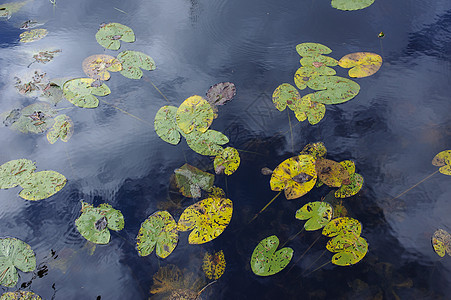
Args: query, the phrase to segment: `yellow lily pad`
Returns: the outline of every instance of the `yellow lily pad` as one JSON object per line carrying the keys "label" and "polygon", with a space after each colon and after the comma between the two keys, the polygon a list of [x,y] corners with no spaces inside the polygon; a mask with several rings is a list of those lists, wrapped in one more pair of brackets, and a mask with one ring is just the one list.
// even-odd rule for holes
{"label": "yellow lily pad", "polygon": [[324,158],[326,156],[327,150],[323,142],[318,142],[314,143],[310,143],[306,145],[300,153],[301,154],[306,154],[311,155],[316,159]]}
{"label": "yellow lily pad", "polygon": [[45,29],[33,29],[28,31],[27,31],[20,34],[20,42],[26,43],[31,42],[37,41],[45,37],[48,33],[49,32]]}
{"label": "yellow lily pad", "polygon": [[355,238],[348,236],[339,236],[327,241],[326,249],[332,252],[339,252],[333,256],[331,260],[333,264],[341,266],[347,266],[355,264],[361,260],[366,254],[368,250],[368,244],[366,240],[360,236]]}
{"label": "yellow lily pad", "polygon": [[451,256],[451,235],[446,231],[442,229],[439,229],[434,232],[434,234],[432,238],[432,243],[434,250],[440,257],[444,257],[446,253]]}
{"label": "yellow lily pad", "polygon": [[441,168],[439,168],[439,172],[445,175],[451,175],[451,150],[446,150],[439,153],[433,158],[432,163],[435,166],[437,166]]}
{"label": "yellow lily pad", "polygon": [[208,102],[200,96],[196,95],[188,98],[180,105],[177,111],[176,116],[176,120],[177,124],[182,131],[187,134],[195,130],[202,133],[206,132],[212,123],[214,116],[213,110]]}
{"label": "yellow lily pad", "polygon": [[91,78],[100,80],[105,81],[109,79],[111,75],[110,75],[109,71],[113,72],[117,72],[122,70],[122,65],[120,61],[113,56],[101,54],[96,54],[98,55],[93,55],[88,57],[82,62],[82,66],[83,70],[87,76]]}
{"label": "yellow lily pad", "polygon": [[322,234],[326,236],[331,237],[345,235],[356,237],[360,236],[362,229],[361,223],[357,220],[352,218],[346,217],[336,218],[331,220],[323,229]]}
{"label": "yellow lily pad", "polygon": [[219,154],[215,157],[214,162],[214,166],[216,174],[220,174],[225,173],[223,174],[229,175],[233,174],[238,168],[240,164],[240,157],[238,152],[235,148],[231,147],[227,147]]}
{"label": "yellow lily pad", "polygon": [[226,265],[226,261],[222,250],[221,250],[213,254],[208,253],[210,252],[206,252],[203,259],[203,263],[202,268],[207,278],[211,280],[216,280],[220,278],[223,274],[225,270]]}
{"label": "yellow lily pad", "polygon": [[349,77],[360,78],[370,76],[376,73],[380,68],[382,64],[382,57],[378,54],[367,52],[357,52],[346,55],[340,59],[338,63],[340,67],[347,68],[352,68],[348,71]]}

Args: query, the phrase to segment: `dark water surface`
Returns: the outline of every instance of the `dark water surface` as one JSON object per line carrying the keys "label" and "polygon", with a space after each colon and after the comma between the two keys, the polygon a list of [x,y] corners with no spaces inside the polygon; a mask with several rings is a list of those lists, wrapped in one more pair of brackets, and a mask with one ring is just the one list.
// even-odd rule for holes
{"label": "dark water surface", "polygon": [[[65,112],[75,122],[75,133],[68,143],[49,144],[44,135],[26,135],[0,127],[1,148],[0,163],[21,157],[36,161],[39,170],[55,170],[65,175],[69,181],[64,189],[49,199],[31,203],[18,197],[19,188],[0,191],[0,236],[16,237],[30,244],[39,262],[49,270],[35,277],[27,288],[49,299],[148,299],[153,276],[161,265],[173,264],[202,276],[201,268],[203,253],[223,249],[227,263],[226,273],[202,294],[210,299],[397,299],[449,299],[451,294],[451,257],[440,259],[431,248],[431,236],[438,227],[451,231],[451,177],[436,174],[398,199],[390,200],[437,170],[430,161],[439,152],[451,148],[451,1],[379,0],[365,10],[346,12],[332,8],[329,0],[263,0],[85,1],[57,0],[56,8],[46,0],[34,0],[8,20],[0,22],[0,88],[1,112],[33,103],[36,99],[20,95],[14,87],[14,77],[39,69],[50,77],[85,78],[80,63],[90,55],[103,53],[117,55],[115,51],[105,50],[94,39],[101,22],[118,22],[133,28],[137,42],[122,45],[121,49],[141,51],[153,57],[158,67],[140,80],[130,80],[114,72],[108,84],[112,92],[102,99],[148,122],[142,122],[102,102],[97,109],[73,108]],[[168,103],[151,84],[154,83],[175,107],[192,95],[204,95],[210,86],[221,81],[231,81],[237,85],[237,97],[221,109],[212,127],[230,137],[229,145],[241,150],[242,163],[237,172],[227,178],[216,176],[216,185],[225,189],[234,206],[233,220],[223,234],[205,245],[188,245],[186,233],[182,233],[177,248],[168,258],[161,260],[155,254],[139,258],[135,245],[135,238],[142,222],[169,198],[169,179],[174,170],[186,162],[212,173],[212,158],[197,155],[182,142],[175,147],[164,142],[154,133],[153,120],[159,108]],[[302,149],[305,144],[323,140],[328,150],[328,158],[338,161],[352,159],[366,183],[358,195],[343,201],[350,215],[363,223],[363,234],[369,244],[369,252],[361,262],[352,267],[340,267],[329,264],[314,273],[308,273],[330,260],[333,254],[324,251],[327,238],[321,237],[300,261],[301,256],[321,232],[307,232],[286,244],[295,250],[293,260],[284,271],[267,278],[255,276],[250,269],[249,261],[254,247],[264,238],[275,233],[283,243],[300,229],[304,223],[294,218],[295,211],[307,202],[320,200],[331,190],[326,187],[315,189],[300,199],[288,201],[281,196],[252,223],[247,222],[277,193],[270,190],[269,178],[260,174],[261,167],[273,168]],[[281,83],[293,83],[293,76],[300,64],[295,45],[305,42],[319,42],[333,49],[331,56],[337,59],[351,52],[365,51],[379,53],[385,59],[382,68],[373,76],[356,80],[362,86],[359,95],[347,103],[327,107],[324,119],[317,125],[299,124],[292,113],[293,145],[287,113],[276,110],[271,101],[271,93]],[[80,199],[96,205],[106,202],[122,212],[125,218],[125,229],[113,234],[110,244],[93,247],[76,231],[74,222],[80,213]],[[42,40],[26,44],[19,43],[20,24],[29,19],[43,21],[50,34]],[[61,48],[63,52],[47,65],[34,64],[27,70],[33,52],[49,48]],[[17,288],[32,279],[33,273],[21,273]],[[60,102],[57,108],[72,107],[69,102]],[[345,69],[335,68],[339,75],[346,76]],[[387,36],[382,40],[377,37],[381,30]],[[56,251],[57,259],[51,258],[51,250]],[[193,200],[187,199],[182,203],[189,205]],[[181,211],[173,210],[177,218]]]}

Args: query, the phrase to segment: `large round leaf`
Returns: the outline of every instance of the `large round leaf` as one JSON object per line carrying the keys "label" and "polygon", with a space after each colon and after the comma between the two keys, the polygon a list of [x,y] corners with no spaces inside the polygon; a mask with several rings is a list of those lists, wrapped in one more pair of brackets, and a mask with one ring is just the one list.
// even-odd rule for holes
{"label": "large round leaf", "polygon": [[215,156],[223,152],[223,148],[219,145],[223,145],[229,142],[229,139],[222,133],[218,131],[212,130],[208,130],[203,133],[197,131],[193,131],[188,134],[184,134],[188,145],[192,150],[202,155]]}
{"label": "large round leaf", "polygon": [[124,51],[118,54],[117,58],[122,64],[122,69],[120,73],[124,76],[131,79],[140,79],[143,75],[141,69],[148,70],[154,70],[156,67],[155,61],[149,56],[141,52],[135,51]]}
{"label": "large round leaf", "polygon": [[201,189],[208,192],[212,189],[214,181],[214,175],[203,171],[195,167],[188,164],[184,164],[183,166],[175,170],[175,181],[177,186],[179,190],[185,197],[196,198],[201,197]]}
{"label": "large round leaf", "polygon": [[298,52],[300,56],[305,57],[305,56],[310,57],[319,55],[324,54],[328,54],[332,52],[332,50],[326,46],[318,43],[301,43],[303,44],[298,44],[296,47],[296,51]]}
{"label": "large round leaf", "polygon": [[86,108],[95,108],[99,105],[99,100],[93,95],[101,96],[105,96],[110,94],[110,90],[106,84],[102,84],[99,86],[94,86],[95,79],[89,78],[76,78],[68,81],[64,83],[63,88],[63,93],[65,98],[70,102],[75,105],[79,107]]}
{"label": "large round leaf", "polygon": [[165,258],[170,255],[177,245],[178,241],[178,237],[177,224],[171,214],[166,211],[158,211],[147,218],[142,224],[137,237],[137,247],[138,251],[141,256],[146,256],[152,253],[152,252],[156,247],[156,254],[158,257]]}
{"label": "large round leaf", "polygon": [[27,180],[19,185],[24,188],[19,194],[20,197],[27,200],[40,200],[45,199],[55,194],[62,189],[65,185],[67,180],[66,180],[65,176],[55,171],[41,171],[32,174]]}
{"label": "large round leaf", "polygon": [[289,107],[293,109],[296,103],[300,101],[301,101],[301,97],[299,93],[296,88],[291,85],[287,83],[286,83],[279,85],[274,91],[272,96],[272,100],[275,106],[279,111],[283,111],[286,107],[288,105]]}
{"label": "large round leaf", "polygon": [[347,183],[349,182],[349,174],[347,170],[339,163],[332,160],[326,159],[318,159],[315,163],[315,168],[319,179],[325,184],[332,187],[340,187],[344,181]]}
{"label": "large round leaf", "polygon": [[312,66],[303,66],[299,68],[296,72],[294,76],[294,81],[297,87],[301,90],[305,89],[308,86],[308,82],[314,79],[315,78],[322,76],[331,76],[336,74],[336,71],[333,69],[323,65],[318,67]]}
{"label": "large round leaf", "polygon": [[346,217],[336,218],[331,220],[323,229],[322,234],[329,237],[342,236],[342,235],[356,237],[360,236],[362,228],[361,223],[357,220],[352,218]]}
{"label": "large round leaf", "polygon": [[333,7],[340,10],[350,11],[355,10],[359,10],[368,7],[374,3],[374,0],[332,0],[331,3],[332,7]]}
{"label": "large round leaf", "polygon": [[113,50],[118,50],[120,47],[120,41],[129,42],[135,42],[135,36],[133,30],[127,26],[117,23],[109,23],[102,26],[97,32],[95,36],[98,43],[102,46],[108,49]]}
{"label": "large round leaf", "polygon": [[333,211],[332,207],[329,203],[316,201],[317,202],[310,202],[306,204],[298,210],[297,210],[295,215],[296,219],[303,220],[308,220],[304,225],[305,230],[309,231],[313,231],[319,229],[323,227],[331,220]]}
{"label": "large round leaf", "polygon": [[67,142],[70,139],[73,134],[74,130],[73,127],[74,125],[71,119],[67,115],[63,114],[56,117],[54,118],[55,122],[53,126],[47,133],[47,140],[48,140],[50,144],[54,144],[58,139],[59,137],[63,142]]}
{"label": "large round leaf", "polygon": [[54,123],[53,117],[57,114],[57,111],[47,103],[43,102],[37,102],[26,107],[21,110],[19,118],[11,125],[11,129],[17,130],[23,133],[32,133],[39,134],[44,132],[48,130]]}
{"label": "large round leaf", "polygon": [[215,157],[214,162],[214,166],[216,174],[220,174],[225,173],[226,175],[230,175],[234,173],[236,171],[240,164],[240,157],[238,152],[235,148],[231,147],[226,147],[220,154]]}
{"label": "large round leaf", "polygon": [[307,82],[308,87],[315,90],[321,90],[318,92],[316,92],[311,95],[311,100],[317,102],[325,104],[337,104],[345,102],[355,97],[359,93],[360,87],[357,83],[349,79],[337,76],[320,76],[313,78]]}
{"label": "large round leaf", "polygon": [[36,260],[35,255],[33,251],[29,245],[22,241],[18,239],[14,238],[4,238],[0,240],[0,285],[11,287],[17,284],[18,276],[16,268],[24,272],[29,272],[33,271],[36,267]]}
{"label": "large round leaf", "polygon": [[187,134],[193,131],[198,131],[202,133],[206,132],[212,123],[214,114],[213,110],[208,102],[200,96],[195,95],[188,98],[180,105],[177,111],[176,116],[176,120],[177,124],[182,131]]}
{"label": "large round leaf", "polygon": [[42,300],[42,298],[38,295],[32,292],[28,291],[17,291],[15,292],[7,292],[1,295],[0,300]]}
{"label": "large round leaf", "polygon": [[277,236],[273,235],[262,240],[253,251],[251,259],[251,268],[254,273],[259,276],[268,276],[273,275],[283,270],[288,264],[291,260],[294,252],[292,248],[286,247],[281,249],[276,252],[279,244],[279,240]]}
{"label": "large round leaf", "polygon": [[45,37],[48,33],[49,32],[45,29],[33,29],[22,33],[19,35],[20,39],[20,42],[26,43],[31,42],[37,41]]}
{"label": "large round leaf", "polygon": [[440,257],[444,257],[446,253],[451,256],[451,235],[446,231],[442,229],[439,229],[434,232],[434,234],[432,238],[432,243],[434,250]]}
{"label": "large round leaf", "polygon": [[439,166],[439,172],[445,175],[451,175],[451,150],[446,150],[439,153],[433,158],[432,163],[435,166]]}
{"label": "large round leaf", "polygon": [[273,172],[271,177],[270,184],[272,191],[278,191],[285,190],[285,195],[287,199],[296,199],[308,193],[314,186],[317,179],[317,175],[315,169],[315,159],[310,155],[300,155],[287,159],[277,166]]}
{"label": "large round leaf", "polygon": [[231,220],[233,209],[233,205],[230,199],[213,197],[202,200],[186,208],[180,217],[177,227],[179,231],[185,231],[192,230],[188,239],[190,244],[202,244],[211,241],[220,235],[225,229]]}
{"label": "large round leaf", "polygon": [[353,53],[346,55],[340,59],[338,63],[340,67],[347,68],[352,68],[348,71],[349,77],[360,78],[370,76],[377,72],[380,68],[382,64],[382,58],[380,55],[368,52],[356,52],[358,53]]}
{"label": "large round leaf", "polygon": [[160,138],[167,142],[171,144],[176,145],[180,142],[180,138],[181,138],[175,118],[176,117],[177,107],[173,106],[162,106],[158,111],[155,117],[154,122],[154,127],[157,134]]}
{"label": "large round leaf", "polygon": [[82,67],[85,74],[91,78],[102,81],[105,81],[109,79],[111,75],[110,75],[109,71],[113,72],[117,72],[122,70],[122,66],[120,61],[114,57],[109,55],[101,54],[92,55],[84,59],[82,63]]}
{"label": "large round leaf", "polygon": [[35,163],[33,161],[26,159],[16,159],[18,160],[13,160],[5,163],[0,166],[0,188],[3,189],[11,188],[21,184],[31,177],[33,173],[36,169]]}
{"label": "large round leaf", "polygon": [[364,238],[360,237],[355,238],[347,236],[338,236],[328,241],[326,248],[327,249],[332,252],[339,252],[333,256],[331,260],[333,264],[341,266],[347,266],[355,264],[361,260],[366,254],[368,250],[368,246],[367,242]]}

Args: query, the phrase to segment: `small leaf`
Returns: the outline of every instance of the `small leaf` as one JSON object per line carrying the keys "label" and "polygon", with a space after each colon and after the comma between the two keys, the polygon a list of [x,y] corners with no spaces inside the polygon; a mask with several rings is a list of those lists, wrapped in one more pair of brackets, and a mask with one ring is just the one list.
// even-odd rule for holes
{"label": "small leaf", "polygon": [[352,218],[346,217],[342,217],[340,218],[336,218],[331,220],[323,229],[322,234],[329,237],[339,236],[344,235],[349,236],[356,237],[360,236],[362,228],[361,223],[357,220]]}
{"label": "small leaf", "polygon": [[432,243],[434,250],[440,257],[444,257],[446,253],[451,256],[451,235],[446,231],[442,229],[439,229],[434,232],[434,234],[432,238]]}
{"label": "small leaf", "polygon": [[360,87],[357,83],[349,79],[337,76],[320,76],[312,79],[307,83],[308,87],[315,90],[319,90],[321,91],[311,94],[311,100],[317,102],[325,104],[337,104],[345,102],[350,100],[356,96],[359,93]]}
{"label": "small leaf", "polygon": [[445,175],[451,175],[451,150],[446,150],[439,153],[433,158],[432,163],[435,166],[439,166],[439,172]]}
{"label": "small leaf", "polygon": [[17,12],[25,5],[31,1],[29,0],[24,0],[26,1],[17,2],[19,1],[9,3],[1,4],[0,7],[0,17],[8,19],[10,18],[12,14]]}
{"label": "small leaf", "polygon": [[135,51],[124,51],[118,54],[117,58],[122,64],[122,69],[120,73],[125,77],[132,79],[140,79],[143,75],[142,69],[152,71],[150,70],[155,70],[156,66],[155,61],[149,56],[141,52]]}
{"label": "small leaf", "polygon": [[234,173],[238,168],[240,164],[240,157],[238,151],[234,148],[230,147],[226,147],[221,153],[222,154],[217,155],[214,160],[214,166],[216,174],[220,174],[225,173],[226,175],[230,175]]}
{"label": "small leaf", "polygon": [[230,82],[221,82],[210,87],[210,88],[207,92],[206,96],[208,102],[216,106],[223,105],[227,102],[231,100],[236,94],[236,88],[234,84]]}
{"label": "small leaf", "polygon": [[197,198],[201,197],[201,189],[202,189],[208,192],[211,191],[214,181],[214,175],[200,170],[199,169],[188,164],[184,164],[183,166],[175,170],[175,181],[177,186],[182,194],[186,197]]}
{"label": "small leaf", "polygon": [[315,78],[322,77],[322,76],[326,77],[331,76],[336,74],[335,70],[326,66],[322,66],[317,68],[313,66],[304,66],[299,68],[296,72],[294,76],[294,81],[297,87],[301,90],[305,89],[308,85],[309,82]]}
{"label": "small leaf", "polygon": [[30,160],[26,159],[18,159],[16,160],[12,160],[1,165],[0,168],[0,188],[3,189],[12,188],[23,183],[28,180],[36,169],[35,163]]}
{"label": "small leaf", "polygon": [[273,275],[281,271],[288,265],[292,258],[294,252],[292,248],[286,247],[281,249],[276,252],[279,244],[279,239],[274,235],[264,239],[257,245],[252,254],[251,261],[251,268],[254,273],[259,276],[268,276]]}
{"label": "small leaf", "polygon": [[301,154],[305,154],[313,156],[316,159],[324,158],[326,156],[327,150],[323,142],[318,142],[314,143],[310,143],[306,145],[300,153]]}
{"label": "small leaf", "polygon": [[229,142],[229,139],[222,133],[218,131],[208,129],[205,133],[202,133],[197,131],[193,131],[188,134],[184,134],[188,145],[192,150],[202,155],[215,156],[223,152],[223,148],[219,145],[223,145]]}
{"label": "small leaf", "polygon": [[335,193],[335,197],[340,198],[345,198],[350,197],[357,194],[361,189],[363,185],[364,181],[363,177],[359,174],[355,173],[350,175],[349,176],[349,184],[343,184]]}
{"label": "small leaf", "polygon": [[82,62],[82,66],[83,70],[87,76],[96,80],[104,81],[108,80],[111,76],[109,72],[117,72],[122,70],[122,65],[120,61],[113,56],[101,54],[93,55],[88,57]]}
{"label": "small leaf", "polygon": [[21,110],[19,118],[11,125],[11,129],[17,130],[23,133],[33,133],[37,134],[42,133],[48,130],[55,123],[53,118],[56,114],[58,112],[47,103],[43,102],[37,102],[26,107]]}
{"label": "small leaf", "polygon": [[173,106],[164,106],[159,109],[155,117],[154,124],[155,130],[158,136],[165,141],[171,144],[176,145],[180,142],[180,138],[181,138],[175,118],[176,117],[177,107]]}
{"label": "small leaf", "polygon": [[48,140],[50,144],[54,144],[58,139],[59,138],[64,142],[66,142],[72,137],[74,129],[73,128],[74,125],[72,121],[67,115],[63,114],[56,117],[55,118],[55,122],[53,126],[47,133],[47,140]]}
{"label": "small leaf", "polygon": [[272,100],[275,106],[279,111],[283,111],[286,107],[287,105],[292,109],[294,108],[296,103],[300,101],[301,101],[301,97],[299,93],[296,89],[296,88],[291,85],[287,83],[285,83],[278,86],[273,93],[272,98]]}
{"label": "small leaf", "polygon": [[28,291],[17,291],[15,292],[7,292],[1,295],[0,300],[42,300],[42,298],[38,295],[32,292]]}
{"label": "small leaf", "polygon": [[315,163],[315,168],[319,179],[325,184],[332,187],[340,187],[344,181],[349,182],[349,174],[340,163],[327,159],[318,159]]}
{"label": "small leaf", "polygon": [[337,9],[346,11],[359,10],[368,7],[374,3],[374,0],[332,0],[331,2],[331,6]]}
{"label": "small leaf", "polygon": [[202,268],[207,278],[211,280],[217,280],[222,276],[224,272],[226,267],[226,263],[223,251],[221,249],[220,251],[213,254],[206,252],[203,259],[203,263]]}
{"label": "small leaf", "polygon": [[34,252],[28,244],[18,239],[14,238],[4,238],[0,240],[0,285],[8,287],[12,287],[16,284],[18,280],[18,276],[16,268],[24,272],[30,272],[36,269],[36,260]]}
{"label": "small leaf", "polygon": [[318,43],[301,43],[303,44],[298,44],[296,47],[296,51],[298,52],[301,57],[312,57],[323,54],[328,54],[332,52],[332,50],[326,46]]}
{"label": "small leaf", "polygon": [[368,250],[368,246],[367,242],[364,238],[360,237],[354,238],[347,236],[338,236],[328,241],[326,248],[327,249],[332,252],[339,252],[333,256],[331,260],[333,264],[341,266],[347,266],[355,264],[361,260],[366,254]]}
{"label": "small leaf", "polygon": [[92,86],[95,80],[91,78],[76,78],[68,81],[64,83],[63,88],[63,92],[66,99],[73,104],[79,107],[86,108],[95,108],[99,105],[99,101],[94,95],[100,96],[104,96],[109,95],[111,91],[106,84],[102,84],[98,87]]}
{"label": "small leaf", "polygon": [[20,34],[20,42],[26,43],[31,42],[37,41],[45,37],[48,33],[49,32],[45,29],[31,29],[33,30],[26,31]]}
{"label": "small leaf", "polygon": [[180,105],[177,111],[176,116],[176,122],[179,127],[185,134],[189,134],[193,131],[198,131],[202,133],[206,132],[212,123],[214,114],[212,109],[210,105],[206,100],[199,96],[195,95],[188,98]]}
{"label": "small leaf", "polygon": [[298,210],[297,210],[295,215],[296,219],[303,220],[308,220],[304,225],[305,230],[309,231],[313,231],[319,229],[323,227],[331,220],[333,211],[332,207],[329,203],[325,202],[321,202],[317,201],[318,202],[310,202],[306,204]]}
{"label": "small leaf", "polygon": [[25,181],[19,185],[24,188],[19,194],[20,197],[27,200],[40,200],[45,199],[55,194],[62,189],[65,185],[67,180],[66,180],[65,176],[55,171],[42,171],[34,173]]}
{"label": "small leaf", "polygon": [[97,32],[95,36],[98,43],[105,48],[112,50],[118,50],[120,47],[120,40],[126,42],[135,42],[135,37],[134,33],[132,29],[124,25],[117,23],[109,23],[102,26]]}
{"label": "small leaf", "polygon": [[353,53],[346,55],[340,59],[338,63],[340,67],[347,68],[352,68],[348,71],[349,77],[360,78],[370,76],[376,73],[380,68],[382,64],[382,57],[376,54],[367,52],[356,52],[358,53]]}

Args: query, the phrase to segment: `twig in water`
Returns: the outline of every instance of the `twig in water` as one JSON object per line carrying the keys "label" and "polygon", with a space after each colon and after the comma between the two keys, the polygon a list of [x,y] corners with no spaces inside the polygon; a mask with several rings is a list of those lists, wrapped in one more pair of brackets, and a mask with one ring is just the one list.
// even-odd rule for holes
{"label": "twig in water", "polygon": [[249,224],[255,220],[258,216],[261,213],[278,197],[282,192],[281,190],[277,195],[266,204],[256,215],[252,218],[248,224]]}

